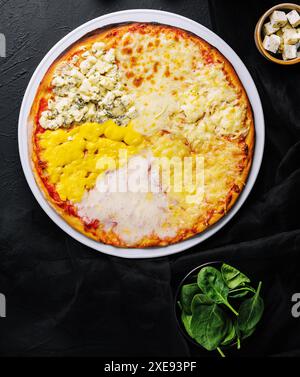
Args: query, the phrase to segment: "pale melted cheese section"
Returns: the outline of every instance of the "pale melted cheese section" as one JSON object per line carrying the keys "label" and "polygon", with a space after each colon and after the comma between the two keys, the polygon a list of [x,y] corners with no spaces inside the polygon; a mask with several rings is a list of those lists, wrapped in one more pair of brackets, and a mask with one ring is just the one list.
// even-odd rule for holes
{"label": "pale melted cheese section", "polygon": [[[101,223],[105,231],[113,231],[121,240],[129,245],[133,245],[146,237],[156,236],[162,239],[175,236],[178,229],[170,224],[169,219],[171,214],[170,207],[170,199],[165,193],[159,192],[154,193],[150,192],[133,192],[129,190],[124,192],[120,190],[112,191],[113,182],[119,182],[119,176],[125,177],[125,185],[135,180],[137,176],[134,170],[129,168],[126,174],[124,174],[124,168],[119,168],[98,179],[97,184],[94,189],[86,192],[81,202],[77,204],[78,214],[88,222],[92,219],[98,219]],[[154,176],[143,176],[145,185],[151,184],[154,191],[159,191],[159,180]],[[146,162],[150,168],[151,162],[151,158],[147,158]]]}

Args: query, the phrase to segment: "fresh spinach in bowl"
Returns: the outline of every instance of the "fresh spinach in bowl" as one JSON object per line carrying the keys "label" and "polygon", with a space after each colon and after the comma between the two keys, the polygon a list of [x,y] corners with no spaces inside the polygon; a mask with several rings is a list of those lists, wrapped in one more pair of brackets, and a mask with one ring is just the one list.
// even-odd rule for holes
{"label": "fresh spinach in bowl", "polygon": [[208,351],[217,350],[223,358],[225,356],[222,347],[234,345],[239,349],[243,340],[252,335],[263,314],[264,306],[264,302],[260,295],[262,283],[260,281],[257,290],[250,285],[251,281],[247,276],[235,268],[227,264],[223,263],[220,270],[211,266],[206,266],[201,268],[193,283],[182,285],[178,304],[181,311],[181,319],[187,334]]}

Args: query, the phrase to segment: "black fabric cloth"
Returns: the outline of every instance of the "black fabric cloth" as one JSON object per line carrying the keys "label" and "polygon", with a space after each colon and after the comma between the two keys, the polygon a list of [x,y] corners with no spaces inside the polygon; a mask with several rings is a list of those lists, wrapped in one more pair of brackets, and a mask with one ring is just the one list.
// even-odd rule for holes
{"label": "black fabric cloth", "polygon": [[[292,318],[291,311],[293,294],[300,291],[300,226],[299,221],[300,199],[300,105],[300,66],[281,67],[268,62],[256,50],[253,37],[254,27],[260,15],[276,2],[268,1],[238,2],[217,0],[205,1],[93,1],[17,1],[0,1],[0,33],[5,33],[7,41],[7,58],[0,60],[0,290],[7,297],[7,318],[0,318],[0,355],[43,356],[194,356],[207,356],[208,353],[188,343],[179,332],[174,316],[174,292],[179,282],[192,268],[209,261],[222,260],[235,265],[255,280],[263,280],[262,294],[265,301],[265,314],[254,336],[244,343],[239,355],[265,356],[269,355],[300,356],[300,318]],[[239,212],[223,229],[202,244],[175,256],[146,260],[128,260],[106,256],[87,248],[63,233],[45,214],[33,197],[24,178],[18,156],[17,137],[17,117],[23,94],[33,71],[50,47],[69,31],[91,18],[110,12],[129,8],[154,8],[172,11],[189,17],[211,28],[233,47],[247,66],[258,88],[262,100],[266,123],[266,142],[263,162],[258,179],[249,197]]]}

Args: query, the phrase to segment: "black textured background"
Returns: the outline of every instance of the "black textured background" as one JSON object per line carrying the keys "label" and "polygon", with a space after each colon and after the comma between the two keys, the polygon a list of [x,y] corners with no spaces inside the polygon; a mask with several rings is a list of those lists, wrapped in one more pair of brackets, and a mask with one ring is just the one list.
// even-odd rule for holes
{"label": "black textured background", "polygon": [[[277,1],[258,1],[241,2],[214,0],[155,0],[151,1],[115,0],[0,0],[0,32],[5,34],[7,41],[7,58],[0,58],[0,291],[7,296],[7,318],[0,318],[0,355],[43,356],[172,356],[207,355],[203,351],[187,344],[178,332],[173,313],[173,296],[176,285],[189,270],[202,263],[214,260],[224,260],[239,267],[253,278],[263,280],[263,294],[266,304],[265,314],[255,336],[243,345],[240,355],[300,355],[300,320],[291,316],[291,295],[300,291],[300,271],[299,267],[300,226],[299,221],[300,197],[300,73],[299,66],[289,67],[276,66],[263,59],[256,50],[253,39],[254,25],[261,14]],[[49,49],[72,29],[93,18],[110,12],[130,8],[148,8],[168,10],[192,18],[215,31],[236,50],[249,69],[258,87],[264,107],[266,122],[266,145],[263,163],[257,182],[249,198],[237,215],[214,237],[188,251],[173,257],[149,260],[127,260],[105,256],[89,249],[67,236],[49,219],[36,202],[27,185],[19,162],[17,142],[17,119],[22,97],[33,71]]]}

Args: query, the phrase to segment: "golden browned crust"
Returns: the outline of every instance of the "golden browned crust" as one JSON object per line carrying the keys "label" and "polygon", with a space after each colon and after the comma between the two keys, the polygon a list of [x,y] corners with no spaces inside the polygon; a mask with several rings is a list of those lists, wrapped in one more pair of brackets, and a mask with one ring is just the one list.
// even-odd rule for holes
{"label": "golden browned crust", "polygon": [[75,43],[56,60],[51,66],[42,81],[37,92],[30,114],[30,120],[33,124],[32,145],[32,162],[35,178],[39,187],[47,200],[51,205],[68,224],[86,236],[98,241],[120,247],[129,247],[118,236],[111,231],[107,232],[103,231],[100,226],[96,229],[90,229],[84,224],[83,220],[73,214],[69,214],[62,206],[60,201],[55,200],[50,194],[40,174],[38,154],[37,146],[35,140],[35,135],[38,126],[37,122],[41,100],[48,99],[51,94],[49,90],[52,77],[55,70],[60,63],[69,59],[84,47],[88,50],[95,41],[104,41],[110,47],[114,47],[115,39],[129,32],[137,31],[143,33],[156,33],[165,32],[179,34],[185,38],[192,40],[198,45],[203,56],[207,56],[207,60],[219,61],[224,63],[224,71],[230,84],[240,90],[240,102],[246,104],[247,110],[247,120],[250,125],[249,131],[246,137],[242,142],[244,145],[244,161],[239,181],[232,188],[228,194],[226,199],[225,210],[223,205],[215,209],[205,220],[201,219],[191,228],[180,230],[175,237],[169,238],[161,239],[156,236],[148,237],[141,240],[133,246],[137,248],[155,246],[163,246],[181,241],[202,232],[222,218],[234,205],[245,185],[252,163],[255,140],[255,132],[253,116],[250,103],[247,95],[234,69],[227,59],[215,48],[210,45],[199,37],[188,32],[177,28],[165,25],[132,23],[103,29],[96,30]]}

